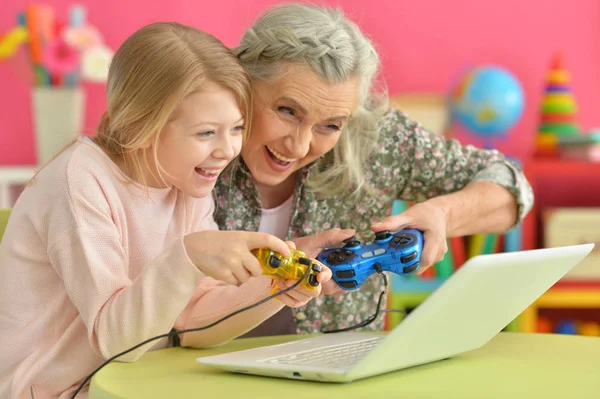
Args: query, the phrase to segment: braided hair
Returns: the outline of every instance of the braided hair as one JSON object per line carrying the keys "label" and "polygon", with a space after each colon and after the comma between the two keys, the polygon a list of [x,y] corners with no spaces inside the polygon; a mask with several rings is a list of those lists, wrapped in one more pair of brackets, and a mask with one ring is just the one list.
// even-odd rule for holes
{"label": "braided hair", "polygon": [[311,175],[307,185],[315,191],[327,195],[346,193],[357,194],[365,187],[364,165],[377,142],[379,125],[388,106],[387,92],[383,86],[376,93],[373,87],[380,67],[380,59],[372,43],[361,31],[357,25],[348,19],[337,9],[301,4],[288,4],[272,7],[246,31],[239,45],[233,51],[254,81],[274,81],[282,74],[287,63],[306,65],[330,84],[342,83],[352,78],[360,78],[360,89],[357,108],[346,125],[335,148],[322,159],[317,173]]}

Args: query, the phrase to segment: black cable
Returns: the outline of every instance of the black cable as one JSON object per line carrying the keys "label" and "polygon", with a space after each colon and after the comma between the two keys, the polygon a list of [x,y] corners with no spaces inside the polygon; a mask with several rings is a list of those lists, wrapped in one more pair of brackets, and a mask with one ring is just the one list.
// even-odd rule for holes
{"label": "black cable", "polygon": [[[307,269],[301,278],[291,286],[283,290],[277,292],[253,304],[238,310],[206,326],[177,331],[173,330],[168,333],[162,334],[148,339],[110,358],[103,363],[85,378],[71,397],[71,399],[75,399],[77,395],[85,385],[100,370],[114,360],[144,345],[153,341],[186,333],[200,331],[210,328],[236,315],[259,306],[275,298],[296,288],[309,274],[310,268]],[[382,272],[380,266],[376,263],[375,268],[378,274],[382,276],[384,280],[384,290],[380,293],[375,314],[363,321],[353,326],[337,330],[322,331],[323,334],[349,331],[358,328],[367,326],[377,319],[380,313],[394,312],[405,313],[404,311],[391,309],[380,311],[382,300],[385,293],[387,293],[387,285],[388,287],[387,277]]]}
{"label": "black cable", "polygon": [[168,333],[162,334],[148,339],[110,358],[103,363],[85,378],[71,397],[71,399],[75,399],[77,395],[85,385],[95,374],[108,364],[114,360],[146,344],[156,340],[190,332],[201,331],[212,327],[236,315],[248,310],[252,309],[265,303],[274,298],[290,291],[297,287],[308,275],[311,269],[312,268],[307,267],[306,271],[300,279],[291,286],[275,293],[253,304],[238,310],[206,326],[177,331],[173,330]]}
{"label": "black cable", "polygon": [[375,262],[374,267],[378,275],[382,276],[384,283],[384,290],[380,293],[377,304],[376,310],[374,315],[366,319],[355,325],[340,329],[330,330],[322,330],[321,333],[326,334],[344,332],[367,326],[376,320],[380,314],[391,312],[394,312],[406,314],[404,311],[396,309],[391,309],[380,311],[383,297],[387,292],[388,283],[387,278],[379,264]]}

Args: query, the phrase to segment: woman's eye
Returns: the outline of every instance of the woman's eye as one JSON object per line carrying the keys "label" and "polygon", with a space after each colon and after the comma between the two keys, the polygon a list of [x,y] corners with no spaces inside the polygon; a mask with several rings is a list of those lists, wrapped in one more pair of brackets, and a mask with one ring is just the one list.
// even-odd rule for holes
{"label": "woman's eye", "polygon": [[208,130],[210,131],[204,131],[197,133],[197,136],[202,137],[208,137],[214,134],[215,132],[212,130]]}
{"label": "woman's eye", "polygon": [[294,110],[288,107],[283,106],[279,106],[277,109],[278,112],[291,116],[295,116],[295,114]]}
{"label": "woman's eye", "polygon": [[330,125],[321,125],[320,129],[319,129],[322,133],[329,134],[334,134],[340,132],[342,129],[342,127],[338,125],[332,124],[328,124]]}

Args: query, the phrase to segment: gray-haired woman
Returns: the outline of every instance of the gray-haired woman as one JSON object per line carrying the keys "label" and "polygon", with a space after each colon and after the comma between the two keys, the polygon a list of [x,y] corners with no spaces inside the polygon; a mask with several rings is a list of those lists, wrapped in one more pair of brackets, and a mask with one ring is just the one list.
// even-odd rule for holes
{"label": "gray-haired woman", "polygon": [[[447,250],[446,238],[477,233],[504,232],[520,222],[533,205],[533,193],[522,172],[497,151],[479,149],[431,134],[398,110],[389,109],[385,91],[374,89],[380,64],[379,57],[372,44],[354,23],[337,10],[307,5],[282,5],[268,10],[245,34],[235,52],[253,79],[254,108],[249,137],[238,164],[222,175],[216,189],[218,205],[215,217],[220,228],[267,232],[283,239],[293,239],[298,248],[314,256],[321,248],[338,243],[354,234],[363,241],[371,241],[373,232],[411,227],[425,231],[421,271],[440,260]],[[340,295],[334,280],[322,287],[325,294],[300,308],[284,308],[247,335],[260,335],[319,332],[324,329],[344,328],[364,320],[373,314],[382,284],[378,276],[372,276],[360,289]],[[394,199],[418,202],[398,216],[389,216]],[[383,317],[379,317],[367,329],[383,329]]]}

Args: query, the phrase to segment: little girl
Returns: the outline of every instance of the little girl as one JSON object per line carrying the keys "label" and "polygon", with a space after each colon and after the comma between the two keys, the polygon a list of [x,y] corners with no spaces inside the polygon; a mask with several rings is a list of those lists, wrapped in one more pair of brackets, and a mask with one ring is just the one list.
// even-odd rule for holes
{"label": "little girl", "polygon": [[[60,153],[34,177],[15,204],[0,249],[0,398],[69,398],[83,379],[107,359],[151,337],[176,329],[198,327],[270,295],[271,282],[250,250],[266,246],[287,256],[289,249],[285,242],[267,234],[235,231],[218,231],[212,217],[214,207],[211,191],[219,174],[240,151],[250,111],[251,83],[237,60],[223,44],[208,34],[174,23],[155,23],[136,32],[124,42],[112,60],[107,86],[108,107],[95,138],[80,138]],[[302,306],[321,290],[307,291],[300,286],[287,294],[203,332],[182,335],[188,346],[218,345],[246,332],[287,305]],[[122,357],[121,361],[135,361],[147,350],[166,347],[167,340],[150,343]],[[330,270],[320,274],[320,283],[330,279]]]}

